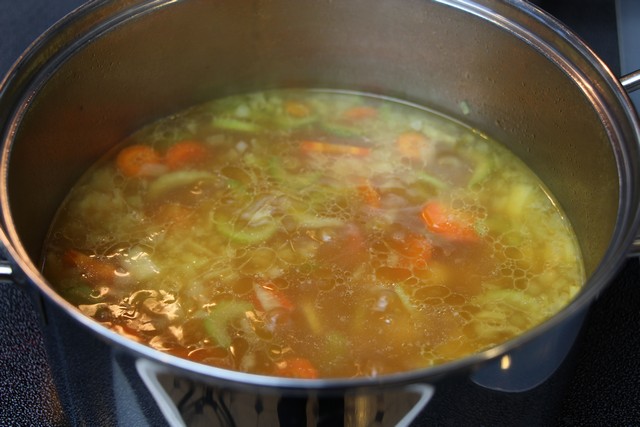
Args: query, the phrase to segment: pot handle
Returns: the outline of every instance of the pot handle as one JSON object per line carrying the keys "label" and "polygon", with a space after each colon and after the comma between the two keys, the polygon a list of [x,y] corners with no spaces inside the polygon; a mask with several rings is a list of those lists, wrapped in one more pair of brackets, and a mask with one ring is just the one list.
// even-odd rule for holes
{"label": "pot handle", "polygon": [[[620,82],[623,87],[627,93],[630,93],[640,89],[640,69],[625,75],[620,78]],[[640,236],[636,236],[635,240],[633,241],[629,255],[631,257],[640,257]]]}
{"label": "pot handle", "polygon": [[204,383],[177,375],[166,367],[150,360],[141,358],[135,361],[136,370],[170,427],[185,427],[189,425],[229,425],[280,426],[307,425],[321,426],[340,425],[351,427],[358,427],[374,425],[382,426],[409,427],[433,397],[435,390],[434,386],[426,384],[413,384],[369,391],[356,389],[343,394],[330,392],[325,394],[318,390],[300,391],[296,393],[274,387],[266,389],[254,388],[247,389]]}
{"label": "pot handle", "polygon": [[620,78],[620,82],[624,89],[629,93],[634,91],[640,89],[640,69],[625,75]]}
{"label": "pot handle", "polygon": [[5,279],[9,279],[10,281],[13,277],[13,268],[11,264],[7,261],[2,259],[0,259],[0,280]]}

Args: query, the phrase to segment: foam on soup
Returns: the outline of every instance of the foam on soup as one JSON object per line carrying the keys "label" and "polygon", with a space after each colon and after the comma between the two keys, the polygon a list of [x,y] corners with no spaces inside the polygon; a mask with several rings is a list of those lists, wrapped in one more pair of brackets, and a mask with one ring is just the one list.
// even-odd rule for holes
{"label": "foam on soup", "polygon": [[570,224],[545,186],[519,159],[489,137],[425,109],[393,100],[360,94],[305,90],[278,90],[217,99],[152,123],[122,142],[115,151],[91,168],[70,192],[52,225],[44,256],[44,274],[64,297],[102,325],[156,349],[214,366],[260,374],[307,378],[374,376],[427,367],[468,355],[501,343],[537,325],[564,307],[585,280],[580,252]]}

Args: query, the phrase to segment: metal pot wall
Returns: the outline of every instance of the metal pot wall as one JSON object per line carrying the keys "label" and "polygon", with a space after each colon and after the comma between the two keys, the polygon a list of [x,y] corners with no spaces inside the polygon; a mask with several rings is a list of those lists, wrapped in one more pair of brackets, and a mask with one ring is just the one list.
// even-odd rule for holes
{"label": "metal pot wall", "polygon": [[[133,366],[169,422],[178,426],[187,416],[174,406],[168,384],[179,378],[227,392],[218,403],[232,399],[237,405],[213,416],[225,422],[241,423],[256,412],[256,396],[260,396],[263,415],[286,399],[301,399],[303,409],[316,413],[323,399],[339,399],[344,421],[363,426],[382,413],[385,423],[406,423],[426,403],[438,382],[450,376],[468,375],[490,388],[513,391],[535,387],[559,364],[577,332],[586,309],[608,283],[626,256],[638,248],[632,244],[638,228],[640,168],[638,119],[620,83],[597,57],[562,25],[525,2],[445,0],[305,2],[293,1],[126,0],[90,3],[64,20],[32,47],[3,82],[0,94],[0,115],[3,131],[0,193],[2,208],[2,240],[9,262],[3,274],[44,296],[47,322],[60,322],[98,337],[117,351],[121,364]],[[114,144],[145,123],[198,102],[232,93],[283,86],[346,88],[389,95],[430,107],[471,125],[501,141],[527,162],[556,195],[574,225],[584,256],[588,282],[572,304],[540,327],[503,345],[477,355],[434,368],[381,378],[345,380],[288,380],[229,372],[167,356],[118,336],[85,317],[54,293],[39,271],[38,260],[50,221],[66,192],[85,169]],[[638,83],[636,74],[622,79],[629,91]],[[507,355],[515,368],[508,370],[495,367]],[[535,365],[525,357],[535,353]],[[273,425],[263,416],[261,423]]]}

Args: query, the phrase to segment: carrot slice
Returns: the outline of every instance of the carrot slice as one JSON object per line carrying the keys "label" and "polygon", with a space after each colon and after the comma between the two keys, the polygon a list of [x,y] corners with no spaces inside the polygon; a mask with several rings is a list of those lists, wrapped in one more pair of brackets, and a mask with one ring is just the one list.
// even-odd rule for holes
{"label": "carrot slice", "polygon": [[346,110],[342,113],[342,117],[349,121],[356,121],[368,119],[377,117],[378,113],[378,110],[372,107],[366,106],[355,106],[357,107],[352,107]]}
{"label": "carrot slice", "polygon": [[344,155],[367,156],[371,153],[371,148],[351,145],[337,144],[319,141],[313,141],[307,140],[301,142],[301,150],[305,153],[319,153],[335,155]]}
{"label": "carrot slice", "polygon": [[318,378],[318,372],[314,365],[306,358],[294,357],[286,360],[277,364],[274,374],[278,376],[302,379],[314,379]]}
{"label": "carrot slice", "polygon": [[210,153],[210,151],[204,143],[198,141],[184,140],[169,147],[165,154],[165,163],[169,169],[174,170],[201,164],[206,161]]}
{"label": "carrot slice", "polygon": [[479,237],[473,226],[472,220],[461,213],[452,211],[448,209],[441,203],[436,201],[432,201],[424,205],[421,215],[428,229],[432,232],[443,236],[453,240],[467,242],[473,242],[478,241]]}
{"label": "carrot slice", "polygon": [[429,241],[423,236],[415,234],[410,234],[405,241],[405,246],[401,249],[401,253],[407,258],[401,261],[401,265],[407,268],[414,268],[423,269],[427,267],[428,261],[432,258],[433,252],[433,247]]}
{"label": "carrot slice", "polygon": [[284,108],[287,114],[293,117],[300,118],[308,117],[311,113],[311,108],[307,104],[297,101],[289,100],[291,101],[285,101]]}
{"label": "carrot slice", "polygon": [[400,153],[410,158],[415,159],[420,158],[424,149],[428,146],[429,140],[424,134],[414,131],[408,131],[400,134],[396,140],[396,145]]}
{"label": "carrot slice", "polygon": [[381,203],[381,197],[379,193],[371,184],[368,180],[364,180],[357,188],[360,197],[367,205],[375,208],[379,208]]}
{"label": "carrot slice", "polygon": [[433,247],[429,241],[424,237],[417,234],[411,234],[406,238],[404,247],[402,249],[402,253],[407,257],[416,259],[427,260],[431,258],[433,250]]}
{"label": "carrot slice", "polygon": [[290,311],[294,309],[294,305],[285,294],[279,291],[272,283],[268,282],[263,284],[255,283],[254,287],[255,298],[257,303],[255,305],[265,311],[269,311],[280,308]]}
{"label": "carrot slice", "polygon": [[117,167],[124,176],[131,177],[136,177],[151,176],[159,174],[164,168],[161,157],[157,151],[150,146],[142,145],[132,145],[122,149],[118,154],[116,160]]}
{"label": "carrot slice", "polygon": [[90,282],[94,284],[101,282],[112,282],[116,276],[116,267],[109,263],[100,260],[73,249],[69,249],[64,254],[62,259],[64,264],[74,267]]}

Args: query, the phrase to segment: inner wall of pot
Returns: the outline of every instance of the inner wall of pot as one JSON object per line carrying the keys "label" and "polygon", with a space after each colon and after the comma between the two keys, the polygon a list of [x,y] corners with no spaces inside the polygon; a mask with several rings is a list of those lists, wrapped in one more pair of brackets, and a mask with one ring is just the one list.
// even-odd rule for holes
{"label": "inner wall of pot", "polygon": [[573,224],[582,246],[588,274],[595,269],[607,248],[615,225],[618,203],[618,170],[606,129],[587,96],[562,70],[529,44],[488,21],[439,3],[424,1],[353,0],[306,2],[279,0],[225,1],[190,0],[172,3],[126,20],[100,35],[87,36],[51,77],[47,78],[27,109],[13,144],[7,178],[10,208],[17,234],[30,257],[38,261],[49,224],[65,194],[86,168],[115,144],[145,123],[205,100],[233,93],[279,87],[318,87],[356,90],[392,96],[421,104],[457,118],[499,140],[527,162],[556,195]]}

